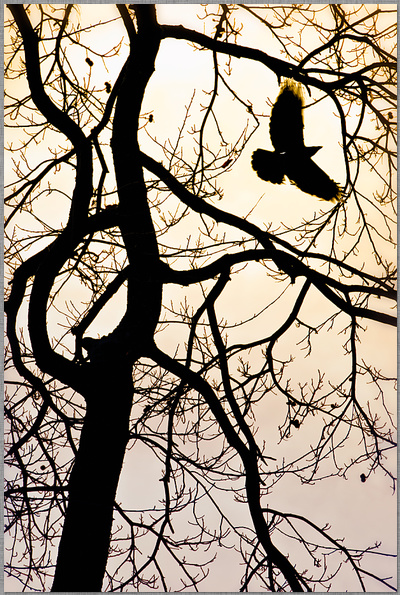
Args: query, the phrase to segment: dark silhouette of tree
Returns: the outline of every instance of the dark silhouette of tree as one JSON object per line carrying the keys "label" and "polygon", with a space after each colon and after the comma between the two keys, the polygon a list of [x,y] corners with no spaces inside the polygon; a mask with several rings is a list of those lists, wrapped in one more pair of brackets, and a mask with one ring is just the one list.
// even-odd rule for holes
{"label": "dark silhouette of tree", "polygon": [[303,129],[303,102],[301,86],[289,80],[285,82],[271,111],[270,128],[270,137],[275,150],[274,152],[259,149],[254,152],[252,158],[252,166],[261,179],[279,184],[283,183],[285,175],[299,188],[305,192],[329,201],[339,200],[341,192],[337,184],[327,176],[323,170],[317,166],[311,158],[321,147],[308,147],[304,146]]}
{"label": "dark silhouette of tree", "polygon": [[[95,10],[85,22],[85,6],[12,4],[7,7],[5,50],[7,148],[5,213],[6,333],[6,574],[27,590],[79,591],[200,590],[223,571],[229,588],[244,591],[322,591],[346,585],[345,590],[396,590],[387,564],[394,556],[380,547],[373,529],[357,544],[353,533],[345,542],[336,525],[334,486],[348,499],[349,478],[366,494],[376,477],[385,479],[385,489],[394,486],[393,370],[384,349],[376,350],[377,331],[385,348],[395,323],[395,110],[396,104],[395,7],[383,5],[226,5],[197,7],[200,17],[192,27],[166,23],[164,8],[146,4],[109,6],[111,18],[101,21]],[[328,171],[344,189],[336,205],[303,196],[288,185],[274,187],[260,182],[251,170],[251,155],[265,132],[281,80],[290,79],[308,91],[305,118],[316,122],[319,108],[327,104],[340,141]],[[187,99],[165,75],[173,48],[179,47],[178,69],[188,55],[198,86]],[[292,138],[300,145],[305,169],[323,172],[304,147],[302,105],[298,105]],[[283,172],[303,190],[326,199],[337,189],[319,191],[285,167]],[[323,521],[307,498],[316,490],[322,497]],[[271,118],[271,139],[276,152],[286,151],[274,129],[274,114]],[[257,50],[245,33],[261,27]],[[279,191],[281,211],[273,206],[272,190]],[[321,141],[326,152],[332,147],[324,131]],[[200,78],[202,64],[214,78]],[[305,120],[306,141],[313,133]]]}

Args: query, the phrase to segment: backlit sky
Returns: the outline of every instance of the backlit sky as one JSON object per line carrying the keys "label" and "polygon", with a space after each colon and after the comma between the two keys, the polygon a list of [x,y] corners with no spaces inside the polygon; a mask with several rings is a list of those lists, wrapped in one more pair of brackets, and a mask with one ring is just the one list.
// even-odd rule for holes
{"label": "backlit sky", "polygon": [[[251,211],[249,220],[263,228],[270,224],[273,230],[281,226],[282,220],[290,229],[319,211],[328,212],[333,205],[304,194],[289,184],[277,186],[264,182],[255,175],[250,166],[251,153],[257,148],[271,149],[268,131],[270,109],[280,89],[276,77],[261,65],[243,60],[233,60],[233,73],[229,81],[245,101],[251,101],[261,123],[236,164],[219,177],[225,196],[215,205],[243,217]],[[309,514],[312,521],[321,526],[330,523],[334,537],[345,537],[348,548],[366,546],[382,541],[382,551],[396,551],[396,497],[390,489],[390,481],[380,473],[372,474],[366,485],[360,482],[360,469],[355,466],[345,479],[330,478],[314,485],[300,485],[289,478],[279,483],[269,497],[268,504],[280,510]],[[213,83],[212,55],[210,51],[195,51],[185,41],[165,40],[161,45],[154,74],[148,86],[143,106],[143,114],[153,113],[154,122],[141,131],[141,148],[157,159],[165,158],[152,138],[163,144],[169,137],[173,146],[196,87],[187,129],[201,122],[200,106],[205,104]],[[252,264],[235,277],[216,305],[217,315],[225,318],[232,327],[264,307],[267,294],[270,301],[284,290],[283,283],[272,286],[260,264]],[[339,120],[331,100],[325,99],[305,111],[305,145],[323,145],[315,160],[337,183],[344,183],[345,173],[342,156]],[[118,501],[128,502],[128,507],[148,506],[148,500],[162,498],[161,465],[135,446],[127,457],[117,496]],[[266,439],[270,456],[281,457],[283,449],[288,459],[301,448],[307,431],[313,436],[312,421],[289,441],[278,444],[270,429],[283,422],[279,398],[270,396],[269,401],[258,406],[259,441]],[[359,348],[360,354],[389,376],[396,373],[395,330],[372,322],[363,324],[369,330]],[[298,368],[292,368],[292,376],[297,369],[299,379],[310,378],[318,366],[333,378],[342,375],[342,348],[343,338],[334,330],[331,335],[319,340],[314,358],[299,360]],[[221,87],[216,110],[228,144],[237,142],[248,119],[250,132],[255,123]],[[78,76],[89,78],[97,89],[104,88],[104,81],[114,82],[128,53],[128,47],[124,41],[117,56],[105,64],[91,55],[94,65],[90,70],[79,47],[71,57],[84,63]],[[204,591],[237,591],[242,568],[231,564],[230,552],[219,553],[219,572],[213,572],[201,586]],[[204,21],[196,20],[196,14],[205,12],[199,5],[161,4],[156,6],[160,23],[181,24],[203,31]],[[261,323],[265,336],[286,318],[288,310],[283,310],[279,302],[245,330],[231,328],[230,344],[256,336]],[[244,31],[239,43],[256,47],[279,57],[279,49],[262,24],[244,13]],[[90,328],[88,334],[95,337],[110,333],[123,313],[125,294],[123,288]],[[90,33],[90,48],[101,52],[120,43],[124,30],[120,19]],[[39,203],[39,214],[50,224],[58,226],[66,221],[68,201],[60,195],[57,200],[43,195]],[[93,21],[117,19],[119,14],[113,4],[80,5],[80,19],[83,27]],[[335,311],[315,290],[302,313],[302,319],[311,323]],[[157,344],[171,355],[183,348],[188,332],[177,333],[175,326],[157,334]],[[194,306],[201,304],[202,296],[198,291],[166,286],[163,303],[177,302],[183,294],[190,295]],[[189,217],[187,225],[171,231],[167,238],[176,245],[184,244],[194,220]],[[77,304],[85,299],[77,283],[61,296]],[[31,165],[49,157],[47,145],[42,142],[31,156]],[[55,312],[49,315],[49,325],[55,337],[61,337],[60,314]],[[66,194],[72,187],[71,170],[64,168],[59,176]],[[297,295],[303,280],[286,289],[286,304],[290,304]],[[181,146],[186,159],[194,158],[192,139],[189,135]],[[5,155],[5,184],[15,181],[8,155]],[[395,391],[387,394],[387,405],[392,413],[396,411]],[[6,131],[5,142],[18,142],[20,131]],[[230,504],[232,516],[247,515],[243,508]],[[284,343],[277,347],[285,357],[290,353],[293,345]],[[19,591],[19,583],[6,579],[5,589]],[[338,579],[335,590],[347,590],[347,579]],[[369,191],[372,179],[366,176],[361,183],[363,190]],[[366,260],[374,273],[373,256],[367,246]],[[30,217],[26,215],[18,221],[21,226],[32,225]],[[389,575],[394,571],[391,560],[382,560],[382,570],[387,563]],[[132,485],[132,477],[140,477],[140,490]],[[210,130],[207,141],[216,143],[217,136]],[[106,188],[113,190],[113,178],[110,172]],[[394,258],[394,253],[382,244],[389,260]],[[188,263],[180,261],[172,266],[185,269]],[[227,228],[223,228],[231,238],[237,236]],[[303,43],[312,45],[312,40],[305,37]],[[319,99],[317,92],[313,90],[312,100]],[[109,196],[109,204],[116,202],[115,196]],[[227,59],[220,55],[221,68]],[[356,216],[349,206],[349,218]],[[364,385],[366,399],[370,388]]]}

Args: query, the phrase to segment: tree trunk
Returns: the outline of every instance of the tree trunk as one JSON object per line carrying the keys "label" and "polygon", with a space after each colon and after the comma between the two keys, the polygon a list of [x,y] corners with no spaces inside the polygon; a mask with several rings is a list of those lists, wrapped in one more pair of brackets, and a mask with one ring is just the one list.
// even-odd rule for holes
{"label": "tree trunk", "polygon": [[100,592],[107,562],[113,515],[113,506],[129,434],[129,419],[133,393],[131,367],[127,366],[123,369],[110,368],[108,376],[99,369],[98,382],[92,388],[90,395],[84,395],[87,399],[87,410],[82,430],[79,447],[69,484],[69,501],[61,539],[52,591],[84,591]]}
{"label": "tree trunk", "polygon": [[[146,185],[144,181],[137,138],[138,121],[143,98],[148,81],[154,70],[154,63],[160,42],[154,5],[135,5],[138,27],[137,36],[131,22],[126,20],[131,39],[131,54],[116,104],[113,124],[112,147],[119,198],[119,223],[129,262],[127,310],[118,328],[107,337],[114,339],[120,353],[110,353],[111,359],[97,365],[96,388],[92,387],[86,396],[87,410],[78,451],[69,486],[69,502],[58,555],[53,591],[100,591],[107,562],[114,500],[129,433],[129,419],[132,397],[132,364],[152,342],[161,307],[162,283],[159,277],[159,254],[154,227],[149,209]],[[113,378],[104,377],[104,369],[109,370]],[[129,360],[130,366],[122,363]]]}

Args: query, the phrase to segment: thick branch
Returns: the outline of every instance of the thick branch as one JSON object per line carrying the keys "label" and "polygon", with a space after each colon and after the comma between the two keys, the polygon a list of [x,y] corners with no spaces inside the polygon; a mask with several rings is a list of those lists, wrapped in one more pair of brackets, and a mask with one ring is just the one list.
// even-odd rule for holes
{"label": "thick branch", "polygon": [[123,320],[122,325],[138,349],[151,340],[160,315],[162,285],[159,278],[158,267],[159,260],[158,247],[147,198],[147,193],[140,161],[137,137],[138,123],[141,106],[147,84],[154,70],[154,63],[160,41],[155,19],[155,5],[136,5],[135,10],[139,27],[133,43],[116,104],[111,145],[113,154],[119,201],[120,227],[130,265],[128,276],[128,297],[127,312]]}
{"label": "thick branch", "polygon": [[245,467],[246,479],[246,489],[249,506],[255,530],[259,540],[271,561],[282,573],[294,592],[303,592],[302,580],[293,566],[287,559],[271,542],[268,527],[261,508],[260,479],[257,462],[258,457],[256,452],[247,448],[239,437],[213,390],[207,382],[200,375],[186,367],[160,350],[154,345],[148,355],[157,363],[183,380],[191,387],[201,394],[210,408],[230,446],[238,453]]}
{"label": "thick branch", "polygon": [[32,99],[38,109],[49,122],[68,137],[76,148],[85,138],[84,134],[78,125],[64,112],[57,107],[46,94],[40,72],[40,64],[38,47],[40,39],[34,30],[22,4],[9,4],[7,6],[13,16],[21,34],[23,39],[27,77]]}
{"label": "thick branch", "polygon": [[194,211],[208,215],[216,221],[238,228],[257,239],[264,247],[269,256],[279,268],[288,274],[293,280],[299,276],[304,276],[312,281],[316,288],[337,307],[350,315],[367,318],[389,325],[396,326],[397,322],[395,317],[365,308],[361,308],[349,305],[346,300],[338,295],[328,286],[332,286],[346,295],[351,290],[351,286],[347,286],[327,276],[313,270],[290,254],[276,249],[272,243],[274,237],[267,232],[261,230],[255,225],[235,215],[222,211],[193,194],[167,170],[162,164],[141,152],[140,156],[144,166],[160,178],[177,197]]}

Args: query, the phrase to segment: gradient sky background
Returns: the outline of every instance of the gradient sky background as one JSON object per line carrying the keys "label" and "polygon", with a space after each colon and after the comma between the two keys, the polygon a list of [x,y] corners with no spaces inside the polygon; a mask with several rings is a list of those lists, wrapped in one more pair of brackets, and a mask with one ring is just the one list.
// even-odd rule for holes
{"label": "gradient sky background", "polygon": [[[302,485],[291,477],[279,482],[268,500],[270,507],[306,515],[319,526],[330,523],[332,537],[345,537],[345,546],[360,547],[382,541],[382,551],[393,553],[396,549],[396,497],[391,490],[390,481],[379,473],[371,475],[365,484],[360,482],[361,466],[355,466],[345,479],[331,478],[313,485]],[[263,66],[244,60],[233,60],[232,86],[240,91],[243,99],[251,101],[255,112],[265,115],[237,163],[220,176],[219,181],[224,190],[224,197],[216,206],[243,217],[251,211],[250,221],[264,228],[269,223],[274,230],[283,224],[293,227],[317,211],[329,211],[333,205],[304,194],[289,184],[277,186],[263,182],[253,172],[250,165],[251,154],[257,148],[271,149],[268,131],[270,109],[280,89],[275,76]],[[142,130],[140,138],[143,150],[157,159],[164,157],[147,132],[161,144],[170,138],[173,145],[196,87],[188,127],[200,121],[199,108],[207,100],[203,90],[211,91],[213,83],[212,55],[210,51],[194,51],[185,41],[167,40],[162,42],[154,73],[147,90],[142,112],[154,114],[153,126]],[[324,145],[314,160],[336,181],[344,183],[345,173],[341,151],[339,122],[332,101],[325,99],[305,112],[305,145]],[[280,284],[272,286],[260,264],[253,264],[231,281],[227,290],[217,303],[217,316],[224,316],[232,326],[265,305],[265,295],[279,294],[284,286]],[[128,453],[116,500],[129,502],[132,508],[139,508],[162,496],[162,466],[139,445]],[[271,396],[258,406],[259,441],[265,438],[269,447],[268,454],[280,458],[283,450],[289,459],[314,432],[312,421],[290,440],[278,445],[272,429],[284,421],[278,397]],[[392,328],[369,321],[364,324],[369,329],[358,349],[378,369],[389,376],[396,376],[396,334]],[[333,377],[341,375],[343,338],[334,333],[317,342],[315,357],[309,360],[301,359],[291,370],[294,383],[314,374],[317,366]],[[105,66],[99,58],[89,70],[79,48],[69,56],[82,62],[81,78],[89,77],[97,88],[103,88],[105,81],[114,82],[129,50],[124,42],[117,56]],[[235,591],[243,568],[231,563],[230,552],[222,551],[218,557],[218,573],[214,572],[200,587],[205,591]],[[233,144],[240,135],[247,117],[221,88],[217,110],[225,136]],[[158,20],[163,23],[182,24],[203,31],[204,21],[197,20],[195,14],[205,12],[199,5],[165,4],[157,6]],[[258,48],[279,57],[279,49],[262,24],[243,13],[244,29],[240,43]],[[119,320],[124,309],[125,289],[122,289],[86,333],[94,337],[108,334]],[[245,329],[230,329],[230,343],[249,338],[264,323],[266,336],[288,313],[280,305]],[[117,20],[88,34],[91,49],[117,46],[124,32],[122,22]],[[38,201],[39,214],[50,224],[57,226],[66,220],[68,201],[60,195],[57,201],[45,195]],[[118,17],[115,6],[110,4],[80,6],[82,25]],[[315,293],[302,312],[302,318],[311,324],[333,309]],[[186,337],[186,329],[181,335],[172,327],[157,334],[158,345],[173,356],[180,341],[182,348]],[[190,295],[194,305],[201,302],[201,294],[166,286],[163,303],[178,302],[182,294]],[[187,225],[171,231],[169,238],[182,245],[194,222],[189,216]],[[85,298],[77,282],[65,290],[61,298],[77,303]],[[30,157],[31,166],[48,157],[47,143],[40,143]],[[49,325],[55,337],[61,337],[60,315],[55,312],[49,316]],[[66,169],[58,175],[67,194],[72,187],[71,173]],[[286,303],[290,304],[303,282],[299,280],[287,288]],[[226,501],[233,518],[247,514],[243,506]],[[393,389],[386,396],[387,407],[394,414],[396,410],[396,395]],[[13,181],[12,164],[5,154],[5,184]],[[5,142],[18,142],[19,131],[5,131]],[[381,568],[393,574],[393,560],[381,559]],[[285,357],[295,349],[294,344],[278,344]],[[190,159],[192,146],[190,136],[183,145],[186,159]],[[6,578],[5,590],[19,590],[19,583]],[[349,590],[344,577],[334,584],[337,591]],[[368,192],[375,180],[366,175],[362,184]],[[32,225],[31,219],[26,215],[18,220],[19,226]],[[371,253],[364,258],[375,272]],[[109,189],[114,186],[111,172],[106,182]],[[394,259],[394,253],[385,246],[388,259]],[[187,264],[183,259],[173,266],[185,268]],[[140,479],[140,488],[132,483],[132,477]],[[364,385],[365,397],[369,397],[369,387]],[[395,469],[395,460],[392,454],[391,468]],[[314,89],[312,99],[319,98]],[[215,140],[210,131],[209,142]],[[110,205],[117,200],[109,197]],[[226,58],[219,56],[221,65]]]}

